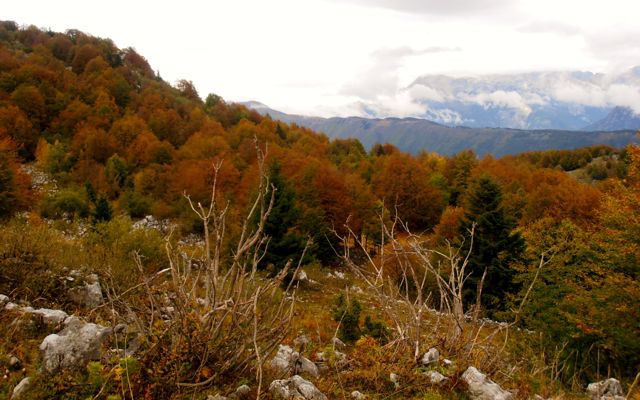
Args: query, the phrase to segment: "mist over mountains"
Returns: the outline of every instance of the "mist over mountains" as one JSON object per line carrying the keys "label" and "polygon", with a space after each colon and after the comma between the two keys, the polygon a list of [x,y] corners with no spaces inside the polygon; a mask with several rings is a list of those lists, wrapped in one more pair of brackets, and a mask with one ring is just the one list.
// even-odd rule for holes
{"label": "mist over mountains", "polygon": [[[419,77],[406,89],[415,102],[423,107],[425,112],[418,116],[451,126],[486,127],[499,127],[525,129],[545,129],[590,130],[617,107],[629,110],[628,119],[640,113],[640,67],[636,67],[619,74],[597,74],[589,72],[537,72],[518,74],[454,78],[442,75],[431,75]],[[617,125],[609,125],[604,129],[635,129],[640,125],[630,125],[619,118]]]}
{"label": "mist over mountains", "polygon": [[369,150],[375,143],[390,143],[402,150],[414,154],[421,151],[434,152],[445,155],[451,155],[466,149],[472,149],[480,156],[487,154],[499,156],[537,150],[558,149],[571,149],[598,144],[620,147],[637,141],[635,130],[619,130],[585,131],[543,129],[537,130],[529,130],[506,128],[479,128],[446,126],[429,120],[417,118],[384,118],[340,117],[324,118],[287,114],[270,108],[260,102],[245,102],[244,105],[257,111],[263,115],[270,115],[273,119],[296,124],[327,134],[331,138],[357,138]]}

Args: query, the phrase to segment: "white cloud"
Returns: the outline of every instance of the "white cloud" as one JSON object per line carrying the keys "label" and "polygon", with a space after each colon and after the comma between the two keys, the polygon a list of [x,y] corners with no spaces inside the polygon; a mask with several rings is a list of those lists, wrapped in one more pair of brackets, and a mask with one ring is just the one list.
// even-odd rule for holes
{"label": "white cloud", "polygon": [[473,95],[462,95],[460,100],[467,102],[479,104],[486,108],[495,107],[502,107],[514,109],[519,113],[526,117],[531,113],[531,109],[518,92],[511,91],[498,90],[490,93],[481,93]]}

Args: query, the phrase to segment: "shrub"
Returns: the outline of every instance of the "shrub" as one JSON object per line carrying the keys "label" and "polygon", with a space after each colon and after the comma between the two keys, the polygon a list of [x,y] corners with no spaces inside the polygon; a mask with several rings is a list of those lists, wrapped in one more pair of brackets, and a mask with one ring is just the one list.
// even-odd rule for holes
{"label": "shrub", "polygon": [[50,194],[43,199],[40,206],[40,212],[43,217],[48,218],[69,218],[74,219],[79,217],[82,218],[86,218],[89,213],[89,205],[87,200],[81,192],[73,189],[65,189],[58,192]]}
{"label": "shrub", "polygon": [[362,309],[360,302],[356,299],[349,299],[344,293],[340,293],[334,300],[331,311],[332,317],[335,321],[339,323],[339,327],[338,336],[343,340],[347,342],[353,342],[359,339],[361,335],[361,332],[359,324],[360,316]]}

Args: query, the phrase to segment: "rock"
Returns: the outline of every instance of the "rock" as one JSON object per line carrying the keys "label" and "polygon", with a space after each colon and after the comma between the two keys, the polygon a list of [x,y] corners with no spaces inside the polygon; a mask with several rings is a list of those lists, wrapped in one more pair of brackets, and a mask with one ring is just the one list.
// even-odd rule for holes
{"label": "rock", "polygon": [[227,400],[227,397],[222,396],[219,394],[214,395],[216,396],[210,395],[207,396],[207,400]]}
{"label": "rock", "polygon": [[398,375],[394,373],[390,373],[390,375],[389,377],[391,382],[394,383],[395,388],[398,389],[400,386],[399,382]]}
{"label": "rock", "polygon": [[444,383],[448,378],[436,371],[430,371],[426,373],[425,373],[431,384],[440,385]]}
{"label": "rock", "polygon": [[15,310],[20,308],[21,307],[16,304],[11,302],[7,302],[4,306],[4,310],[10,311]]}
{"label": "rock", "polygon": [[296,338],[295,338],[293,342],[295,347],[301,351],[303,351],[306,347],[312,341],[306,335],[302,335]]}
{"label": "rock", "polygon": [[238,387],[232,396],[233,397],[240,400],[246,400],[250,399],[251,388],[247,385],[240,385],[242,386]]}
{"label": "rock", "polygon": [[294,280],[300,282],[305,282],[309,279],[308,276],[304,270],[300,269],[296,274]]}
{"label": "rock", "polygon": [[[318,377],[320,375],[318,367],[313,362],[306,358],[302,356],[298,355],[297,359],[295,360],[294,369],[295,374],[301,373],[305,373],[310,375],[314,377]],[[296,354],[298,353],[293,353]]]}
{"label": "rock", "polygon": [[504,390],[497,384],[488,378],[474,367],[470,366],[462,375],[462,379],[467,383],[470,395],[473,400],[508,400],[512,399],[512,394],[509,392]]}
{"label": "rock", "polygon": [[276,356],[271,360],[270,364],[272,368],[277,369],[283,372],[306,373],[315,377],[319,376],[319,371],[317,367],[313,362],[294,351],[290,346],[284,345],[280,345]]}
{"label": "rock", "polygon": [[91,360],[99,359],[102,344],[106,337],[111,333],[111,329],[97,325],[93,323],[86,323],[75,317],[71,317],[70,321],[64,329],[58,334],[52,334],[47,336],[40,345],[40,349],[42,353],[42,367],[46,372],[53,373],[61,369],[66,369],[83,368]]}
{"label": "rock", "polygon": [[277,353],[271,361],[270,364],[272,368],[282,371],[289,371],[291,368],[293,355],[294,351],[290,346],[284,345],[280,345]]}
{"label": "rock", "polygon": [[444,359],[443,362],[444,366],[449,367],[453,365],[453,362],[452,361],[448,359]]}
{"label": "rock", "polygon": [[3,294],[0,294],[0,307],[2,307],[9,302],[9,297]]}
{"label": "rock", "polygon": [[31,377],[27,377],[23,379],[15,386],[13,390],[11,399],[18,399],[25,393],[29,386],[31,382]]}
{"label": "rock", "polygon": [[84,285],[69,289],[68,294],[69,298],[76,304],[88,308],[94,308],[100,305],[103,301],[103,296],[97,275],[92,274],[87,277]]}
{"label": "rock", "polygon": [[331,338],[331,342],[335,349],[342,350],[346,347],[346,345],[343,341],[336,337]]}
{"label": "rock", "polygon": [[350,395],[352,399],[359,400],[365,400],[366,398],[366,396],[360,392],[358,391],[352,391]]}
{"label": "rock", "polygon": [[620,382],[616,379],[611,378],[595,383],[590,383],[586,390],[588,395],[591,400],[624,400],[624,394]]}
{"label": "rock", "polygon": [[42,318],[43,323],[47,325],[54,326],[58,325],[64,322],[69,316],[67,313],[61,310],[55,310],[42,308],[34,310],[27,308],[23,308],[23,311],[30,314],[36,315]]}
{"label": "rock", "polygon": [[326,396],[322,393],[310,382],[297,375],[295,375],[291,378],[286,380],[275,380],[270,384],[269,391],[276,400],[300,399],[309,400],[328,400]]}
{"label": "rock", "polygon": [[422,364],[424,365],[428,365],[437,362],[439,359],[439,351],[435,348],[430,348],[423,356],[421,360]]}
{"label": "rock", "polygon": [[22,365],[20,359],[14,356],[10,356],[8,360],[8,366],[10,370],[17,370],[21,369]]}

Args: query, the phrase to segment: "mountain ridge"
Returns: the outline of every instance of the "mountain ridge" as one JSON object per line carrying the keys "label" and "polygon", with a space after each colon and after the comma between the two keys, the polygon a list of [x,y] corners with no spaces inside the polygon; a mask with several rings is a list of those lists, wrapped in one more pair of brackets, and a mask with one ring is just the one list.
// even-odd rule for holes
{"label": "mountain ridge", "polygon": [[399,118],[332,117],[328,118],[289,114],[274,110],[259,102],[251,101],[242,104],[262,114],[283,122],[296,124],[324,133],[331,138],[355,138],[361,141],[365,148],[369,149],[377,143],[391,143],[401,150],[416,154],[422,151],[435,152],[446,155],[451,155],[467,149],[472,149],[480,156],[491,154],[497,157],[536,150],[561,149],[571,149],[598,144],[603,144],[618,147],[637,142],[634,130],[614,130],[592,131],[556,130],[551,129],[535,130],[508,128],[479,128],[459,126],[451,127],[433,121],[413,117]]}

